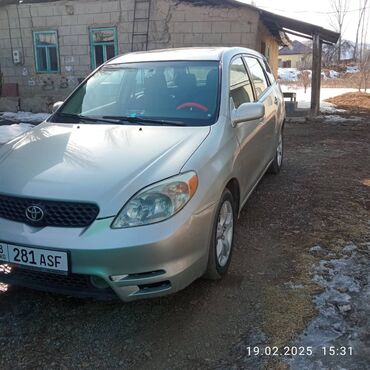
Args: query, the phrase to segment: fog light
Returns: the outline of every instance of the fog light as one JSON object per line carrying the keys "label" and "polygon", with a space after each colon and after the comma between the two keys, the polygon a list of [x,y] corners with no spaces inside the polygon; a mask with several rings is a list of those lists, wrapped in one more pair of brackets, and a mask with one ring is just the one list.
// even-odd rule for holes
{"label": "fog light", "polygon": [[90,278],[91,284],[95,287],[99,289],[105,289],[109,287],[109,285],[103,278],[96,276],[91,276]]}

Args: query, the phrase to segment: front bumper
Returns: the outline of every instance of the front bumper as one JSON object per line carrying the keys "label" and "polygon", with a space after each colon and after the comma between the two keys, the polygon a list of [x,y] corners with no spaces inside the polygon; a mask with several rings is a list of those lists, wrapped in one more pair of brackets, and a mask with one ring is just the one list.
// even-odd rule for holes
{"label": "front bumper", "polygon": [[[70,268],[71,274],[67,277],[56,278],[54,274],[30,271],[26,273],[19,266],[12,272],[4,274],[0,268],[0,282],[67,294],[99,298],[99,291],[104,298],[116,295],[123,301],[130,301],[142,298],[162,296],[181,290],[203,274],[206,268],[215,206],[215,204],[200,212],[189,216],[185,212],[181,212],[165,222],[134,228],[115,230],[109,228],[113,218],[95,221],[88,229],[72,229],[47,227],[40,229],[0,218],[0,241],[6,243],[33,247],[70,251]],[[41,283],[45,276],[45,284]],[[83,280],[87,285],[81,284]]]}

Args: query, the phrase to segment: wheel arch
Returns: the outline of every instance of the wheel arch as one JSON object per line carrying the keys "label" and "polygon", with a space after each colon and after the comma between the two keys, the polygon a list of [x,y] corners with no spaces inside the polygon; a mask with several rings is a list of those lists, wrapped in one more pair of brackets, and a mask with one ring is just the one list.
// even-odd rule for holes
{"label": "wheel arch", "polygon": [[240,186],[238,181],[235,177],[231,179],[230,179],[226,185],[225,189],[226,188],[230,191],[233,196],[235,203],[236,210],[236,214],[238,215],[240,210]]}

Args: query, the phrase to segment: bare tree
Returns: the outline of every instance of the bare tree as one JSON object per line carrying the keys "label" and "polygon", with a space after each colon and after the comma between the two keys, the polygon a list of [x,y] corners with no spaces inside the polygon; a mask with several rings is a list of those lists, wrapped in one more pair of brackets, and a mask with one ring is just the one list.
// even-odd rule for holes
{"label": "bare tree", "polygon": [[[370,52],[369,45],[366,43],[368,34],[369,24],[369,20],[370,16],[366,8],[362,24],[361,39],[361,44],[360,61],[359,65],[361,80],[365,92],[367,92],[368,83],[370,78]],[[361,89],[361,84],[360,87]]]}
{"label": "bare tree", "polygon": [[337,52],[337,47],[334,45],[325,44],[323,45],[322,54],[322,65],[325,67],[330,67],[334,65],[336,60]]}
{"label": "bare tree", "polygon": [[362,22],[361,39],[360,59],[361,60],[362,60],[364,53],[364,51],[368,49],[366,42],[367,41],[369,22],[369,15],[366,7],[364,10],[364,14]]}
{"label": "bare tree", "polygon": [[[366,14],[367,10],[368,0],[359,0],[359,17],[357,26],[356,30],[356,34],[354,50],[353,56],[356,61],[358,56],[359,43],[360,31],[363,26],[364,20],[366,18]],[[360,49],[361,51],[361,46]]]}
{"label": "bare tree", "polygon": [[359,69],[360,69],[358,82],[359,80],[358,88],[360,92],[362,87],[363,87],[365,92],[367,92],[368,83],[370,82],[370,49],[367,49],[363,50],[362,58],[359,63]]}
{"label": "bare tree", "polygon": [[300,73],[298,78],[300,83],[301,83],[304,88],[304,93],[306,93],[308,85],[309,86],[310,86],[311,80],[311,72],[308,70],[302,70]]}
{"label": "bare tree", "polygon": [[333,11],[329,18],[331,24],[335,31],[340,34],[337,45],[338,45],[337,50],[337,61],[339,62],[341,58],[342,46],[342,33],[344,29],[344,23],[346,16],[348,12],[348,0],[330,0],[330,4]]}

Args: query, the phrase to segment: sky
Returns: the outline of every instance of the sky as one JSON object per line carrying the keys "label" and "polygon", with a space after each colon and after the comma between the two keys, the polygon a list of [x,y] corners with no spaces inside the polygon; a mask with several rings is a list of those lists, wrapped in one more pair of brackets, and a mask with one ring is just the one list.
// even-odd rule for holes
{"label": "sky", "polygon": [[[330,15],[329,13],[333,11],[330,5],[330,0],[308,0],[304,1],[300,0],[281,0],[277,1],[267,0],[254,0],[255,5],[265,10],[288,17],[315,24],[333,30],[333,28],[330,24]],[[348,0],[349,6],[348,5],[349,11],[344,22],[344,30],[343,34],[345,39],[355,41],[356,28],[358,21],[358,9],[360,0]],[[247,3],[252,3],[252,0],[238,0]],[[370,30],[368,33],[367,42],[370,43]],[[294,40],[294,35],[290,37]],[[368,9],[368,14],[370,13],[370,9]]]}

